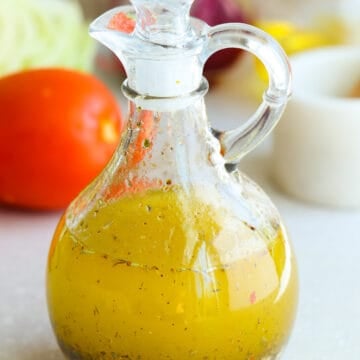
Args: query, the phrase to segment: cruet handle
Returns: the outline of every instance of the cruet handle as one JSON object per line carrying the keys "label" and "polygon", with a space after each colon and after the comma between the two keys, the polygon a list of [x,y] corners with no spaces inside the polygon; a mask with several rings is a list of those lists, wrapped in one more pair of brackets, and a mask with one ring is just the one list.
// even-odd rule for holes
{"label": "cruet handle", "polygon": [[214,52],[227,48],[239,48],[248,51],[260,59],[265,66],[269,75],[269,86],[263,95],[263,100],[255,113],[242,125],[232,130],[226,131],[219,131],[213,128],[213,134],[217,137],[221,144],[227,167],[230,171],[235,168],[240,159],[259,144],[271,131],[277,123],[283,112],[291,92],[291,71],[289,62],[285,53],[278,43],[270,36],[258,28],[245,24],[224,24],[209,28],[208,35],[208,43],[204,50],[203,57],[204,63]]}

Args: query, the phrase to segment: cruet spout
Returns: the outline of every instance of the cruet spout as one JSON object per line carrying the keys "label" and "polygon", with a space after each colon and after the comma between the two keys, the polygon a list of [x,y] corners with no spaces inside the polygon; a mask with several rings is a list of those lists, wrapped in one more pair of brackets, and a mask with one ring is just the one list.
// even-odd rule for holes
{"label": "cruet spout", "polygon": [[[134,58],[138,58],[144,55],[142,48],[148,48],[150,54],[158,53],[159,49],[154,49],[153,46],[163,45],[178,48],[185,48],[198,36],[193,31],[190,19],[190,9],[194,0],[162,0],[158,1],[148,0],[131,0],[132,6],[123,6],[117,7],[106,12],[91,23],[90,28],[90,35],[103,44],[124,60],[125,55],[121,51],[128,51]],[[123,13],[128,19],[134,19],[134,25],[132,29],[126,28],[123,31],[116,26],[109,26],[118,13]]]}
{"label": "cruet spout", "polygon": [[135,16],[134,8],[130,6],[121,6],[110,10],[106,12],[93,21],[90,25],[89,30],[89,34],[98,41],[105,46],[115,53],[117,57],[121,60],[126,68],[127,61],[127,57],[124,53],[124,50],[128,49],[132,41],[132,34],[125,32],[115,30],[110,28],[109,25],[114,16],[120,12],[122,12],[131,16]]}
{"label": "cruet spout", "polygon": [[[128,78],[128,84],[131,89],[144,96],[167,97],[179,96],[193,92],[200,86],[202,78],[203,61],[202,56],[206,42],[205,34],[208,27],[205,23],[199,23],[195,30],[190,17],[190,8],[193,0],[168,1],[132,0],[133,6],[121,6],[108,11],[92,22],[90,26],[90,35],[114,52],[123,64]],[[115,26],[108,25],[122,13],[128,19],[134,19],[132,28],[124,31]],[[159,74],[163,80],[159,83]]]}

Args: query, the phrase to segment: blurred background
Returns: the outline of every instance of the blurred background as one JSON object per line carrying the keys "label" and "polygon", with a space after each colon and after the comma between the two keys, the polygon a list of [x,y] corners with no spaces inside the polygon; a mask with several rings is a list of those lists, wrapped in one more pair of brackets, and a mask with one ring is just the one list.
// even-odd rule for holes
{"label": "blurred background", "polygon": [[[2,35],[2,55],[0,61],[0,75],[27,68],[54,65],[61,65],[89,70],[93,66],[92,59],[94,42],[87,37],[86,25],[98,15],[110,8],[129,3],[121,0],[13,0],[2,0],[0,7],[4,28]],[[358,0],[330,0],[302,1],[290,0],[286,1],[274,0],[264,2],[256,0],[196,0],[191,13],[213,25],[225,22],[238,21],[245,22],[262,28],[277,39],[289,55],[312,48],[340,44],[360,44],[360,5]],[[229,60],[226,51],[223,59],[211,65],[212,70],[227,68],[234,63]],[[103,59],[99,66],[110,71],[113,64]],[[71,30],[72,36],[67,35]],[[52,16],[54,21],[49,22]]]}
{"label": "blurred background", "polygon": [[[215,25],[225,22],[245,22],[260,27],[278,40],[289,56],[310,49],[334,45],[347,44],[360,44],[360,4],[358,0],[331,0],[301,1],[291,0],[287,1],[277,0],[266,1],[254,0],[196,0],[192,12],[193,16],[199,17],[211,25]],[[226,71],[234,65],[238,68],[245,66],[237,56],[241,51],[222,51],[222,56],[216,56],[208,62],[206,75],[215,83],[226,80]],[[108,9],[117,5],[128,4],[128,1],[104,0],[92,1],[80,0],[86,18],[91,19]],[[247,94],[254,95],[260,95],[266,86],[267,77],[264,70],[259,62],[254,61],[255,76],[249,79],[248,84],[246,84]],[[100,62],[103,67],[111,68],[112,64],[110,59],[104,56]],[[106,55],[106,51],[99,56]],[[233,86],[240,85],[233,82]],[[229,77],[233,78],[231,71]]]}

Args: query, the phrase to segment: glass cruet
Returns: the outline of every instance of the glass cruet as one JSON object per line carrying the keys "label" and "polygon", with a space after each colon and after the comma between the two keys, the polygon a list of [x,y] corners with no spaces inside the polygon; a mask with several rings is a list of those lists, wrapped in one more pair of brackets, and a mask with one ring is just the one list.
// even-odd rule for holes
{"label": "glass cruet", "polygon": [[[105,13],[92,23],[89,33],[115,52],[125,66],[128,77],[121,89],[129,101],[127,125],[117,150],[107,167],[69,206],[57,227],[49,253],[47,276],[48,305],[51,322],[59,344],[66,356],[71,360],[164,359],[213,359],[266,360],[277,359],[287,341],[295,316],[297,300],[297,280],[295,260],[278,212],[260,188],[237,169],[238,161],[270,132],[280,117],[289,96],[290,73],[287,59],[280,47],[262,31],[246,24],[228,24],[212,27],[188,15],[192,0],[132,0],[133,6],[118,7]],[[269,87],[257,112],[239,128],[223,132],[211,129],[207,121],[204,100],[209,85],[202,75],[203,64],[212,53],[227,47],[242,48],[260,57],[269,72]],[[135,29],[131,35],[107,28],[110,18],[122,11],[137,20]]]}

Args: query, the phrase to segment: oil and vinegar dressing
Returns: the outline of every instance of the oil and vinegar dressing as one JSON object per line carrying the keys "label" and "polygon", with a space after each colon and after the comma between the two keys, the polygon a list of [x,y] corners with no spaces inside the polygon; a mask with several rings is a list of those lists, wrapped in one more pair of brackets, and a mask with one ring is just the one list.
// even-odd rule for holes
{"label": "oil and vinegar dressing", "polygon": [[70,229],[66,224],[66,214],[58,226],[50,251],[48,266],[48,302],[51,321],[61,347],[69,359],[84,360],[146,359],[151,360],[169,359],[180,360],[191,359],[266,360],[275,359],[286,341],[294,320],[297,298],[297,279],[296,268],[286,236],[281,226],[271,239],[263,239],[256,230],[227,210],[193,191],[188,193],[178,188],[166,191],[152,190],[142,194],[130,195],[96,207]]}

